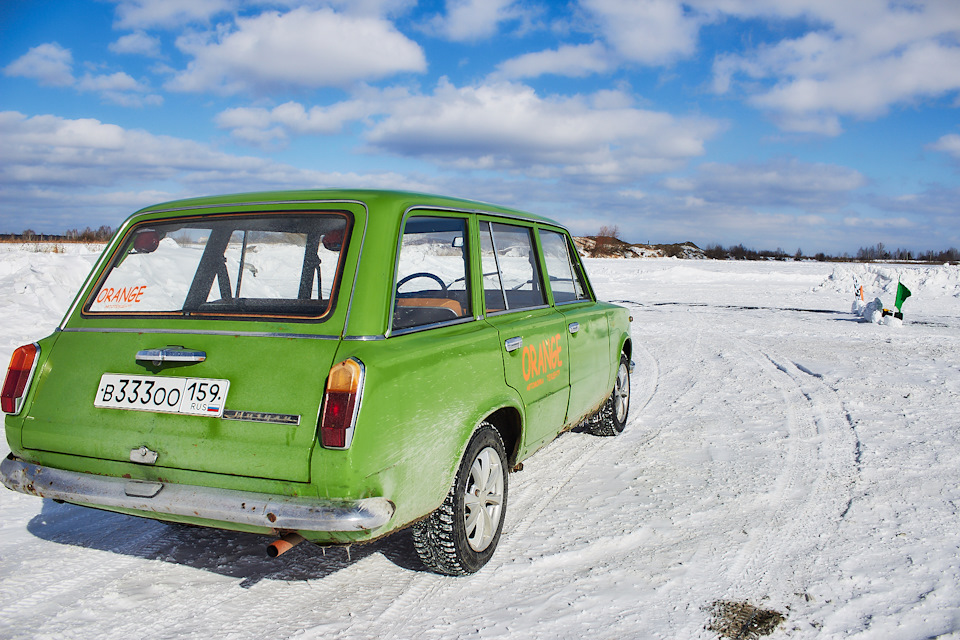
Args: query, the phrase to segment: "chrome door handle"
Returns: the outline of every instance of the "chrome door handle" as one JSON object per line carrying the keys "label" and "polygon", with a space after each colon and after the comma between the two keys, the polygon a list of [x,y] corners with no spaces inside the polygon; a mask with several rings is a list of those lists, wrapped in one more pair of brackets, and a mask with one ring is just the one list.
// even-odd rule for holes
{"label": "chrome door handle", "polygon": [[516,350],[523,346],[523,341],[522,337],[516,337],[510,338],[505,341],[504,345],[507,352],[511,352]]}
{"label": "chrome door handle", "polygon": [[202,362],[206,359],[206,355],[204,351],[192,350],[181,347],[168,347],[161,349],[149,349],[138,351],[135,357],[136,361],[152,362],[153,364],[158,366],[165,362],[172,362],[189,363]]}
{"label": "chrome door handle", "polygon": [[580,326],[578,322],[573,322],[568,325],[568,329],[570,334],[576,334],[579,330]]}

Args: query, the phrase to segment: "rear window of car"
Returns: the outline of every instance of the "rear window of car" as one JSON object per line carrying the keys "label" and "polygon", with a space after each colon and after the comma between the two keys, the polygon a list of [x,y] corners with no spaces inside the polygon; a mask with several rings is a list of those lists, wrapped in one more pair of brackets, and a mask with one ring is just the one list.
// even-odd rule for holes
{"label": "rear window of car", "polygon": [[84,306],[84,315],[162,315],[174,317],[211,316],[322,318],[331,310],[338,283],[350,225],[349,214],[335,212],[311,214],[293,213],[211,216],[145,222],[135,225],[125,236],[93,294]]}

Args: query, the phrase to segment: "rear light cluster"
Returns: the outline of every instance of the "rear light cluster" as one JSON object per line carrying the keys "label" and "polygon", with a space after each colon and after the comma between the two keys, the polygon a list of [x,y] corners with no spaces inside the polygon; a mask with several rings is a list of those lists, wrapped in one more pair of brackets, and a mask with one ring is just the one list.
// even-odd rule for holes
{"label": "rear light cluster", "polygon": [[14,415],[19,414],[25,396],[32,378],[40,350],[39,345],[35,343],[17,348],[13,353],[3,385],[0,400],[0,406],[3,412]]}
{"label": "rear light cluster", "polygon": [[365,374],[364,365],[354,357],[333,365],[328,378],[323,403],[320,425],[320,437],[323,448],[346,449],[350,447],[359,410]]}

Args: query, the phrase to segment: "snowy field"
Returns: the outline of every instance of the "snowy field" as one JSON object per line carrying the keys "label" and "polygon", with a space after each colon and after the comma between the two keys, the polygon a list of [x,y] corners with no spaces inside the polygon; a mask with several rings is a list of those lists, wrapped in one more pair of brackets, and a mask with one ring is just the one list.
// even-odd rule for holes
{"label": "snowy field", "polygon": [[[512,475],[505,532],[493,561],[471,578],[446,578],[423,571],[406,532],[349,551],[301,545],[275,561],[264,556],[265,537],[156,523],[38,499],[0,489],[0,638],[369,638],[386,639],[509,638],[580,639],[757,637],[741,630],[745,618],[762,609],[784,617],[769,638],[960,638],[960,275],[959,268],[658,260],[591,260],[587,266],[598,294],[632,309],[636,367],[629,425],[619,438],[598,438],[575,432],[564,434]],[[66,254],[38,253],[0,245],[0,357],[5,363],[13,349],[53,330],[96,257],[94,250],[69,246]],[[860,322],[849,312],[856,285],[892,306],[898,278],[911,289],[902,328]],[[775,614],[760,614],[755,620],[776,623]]]}

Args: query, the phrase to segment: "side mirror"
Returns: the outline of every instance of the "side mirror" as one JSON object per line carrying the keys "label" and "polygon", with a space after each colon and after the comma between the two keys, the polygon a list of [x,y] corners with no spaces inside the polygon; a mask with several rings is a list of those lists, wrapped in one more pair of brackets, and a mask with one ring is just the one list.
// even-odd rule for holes
{"label": "side mirror", "polygon": [[339,252],[342,248],[344,236],[344,232],[341,228],[324,234],[322,241],[324,248],[330,251]]}
{"label": "side mirror", "polygon": [[452,247],[457,248],[462,248],[464,245],[464,240],[463,236],[458,236],[453,239],[452,243]]}
{"label": "side mirror", "polygon": [[147,229],[137,233],[134,237],[133,242],[133,249],[134,253],[152,253],[158,248],[161,237],[157,231],[151,229]]}

